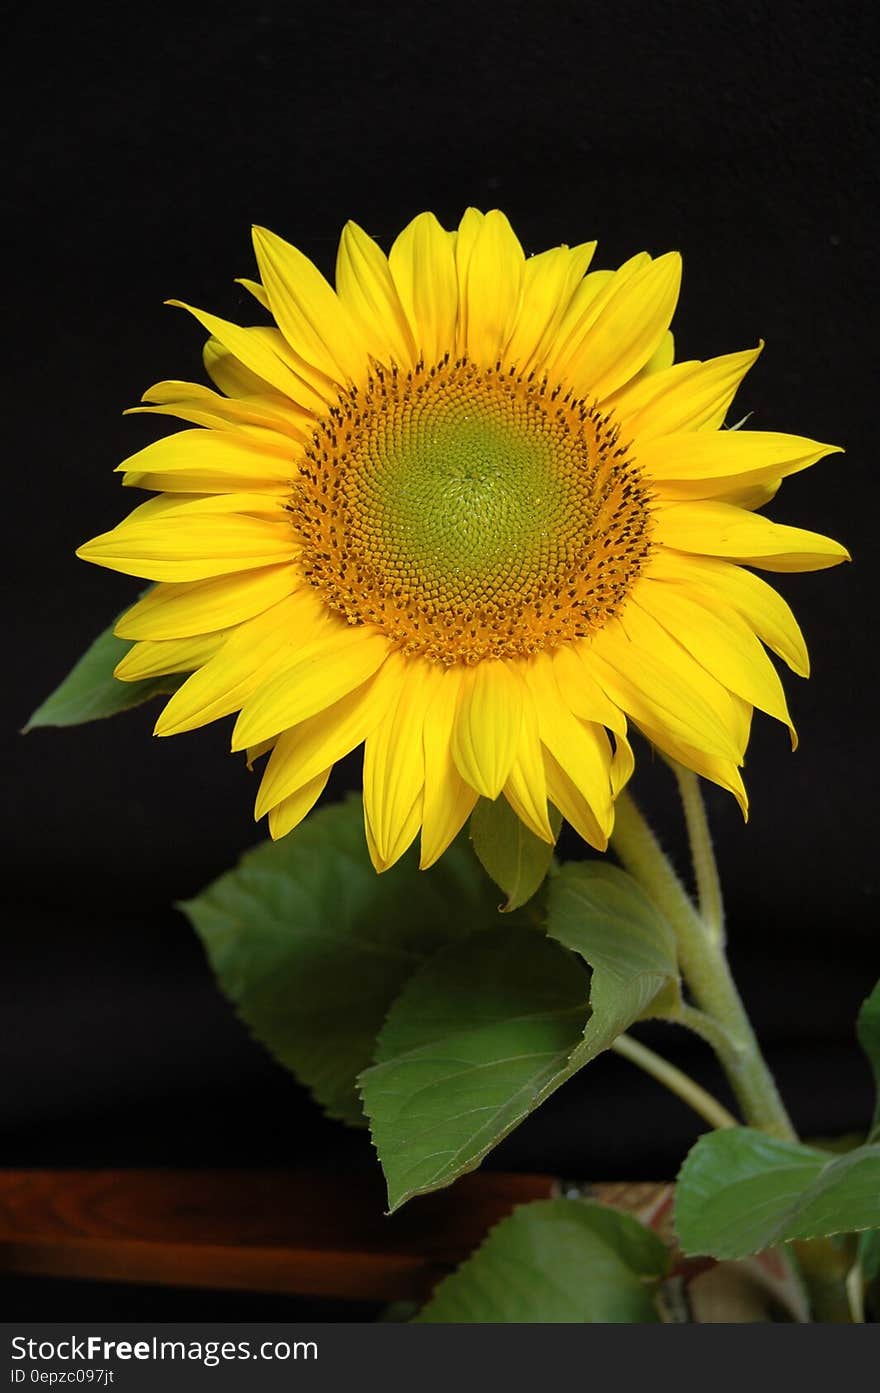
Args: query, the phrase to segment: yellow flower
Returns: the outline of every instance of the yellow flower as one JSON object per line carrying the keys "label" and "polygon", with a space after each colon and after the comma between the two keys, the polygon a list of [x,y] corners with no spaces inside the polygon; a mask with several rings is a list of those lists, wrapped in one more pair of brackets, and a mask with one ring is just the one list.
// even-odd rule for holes
{"label": "yellow flower", "polygon": [[386,255],[357,225],[347,224],[340,239],[335,291],[302,253],[262,228],[253,233],[261,283],[242,282],[274,319],[274,326],[242,328],[199,310],[190,310],[209,333],[205,365],[218,390],[171,380],[149,390],[140,409],[177,416],[195,426],[148,446],[122,464],[123,483],[157,494],[77,553],[98,564],[159,583],[118,622],[117,634],[136,642],[116,672],[125,681],[166,673],[191,673],[164,708],[155,733],[173,735],[238,711],[231,748],[269,756],[255,807],[277,838],[296,826],[319,797],[334,763],[363,743],[365,830],[376,869],[391,866],[420,832],[423,866],[442,854],[480,797],[504,797],[535,835],[551,841],[548,799],[593,847],[607,847],[615,797],[632,771],[628,720],[661,750],[746,800],[740,772],[754,706],[791,725],[781,684],[764,643],[803,676],[809,661],[798,625],[782,597],[743,565],[787,572],[832,566],[848,555],[835,541],[758,515],[784,478],[836,448],[784,433],[721,429],[733,395],[761,348],[674,366],[670,325],[679,291],[680,257],[637,255],[615,271],[588,272],[595,244],[557,247],[527,259],[503,213],[467,210],[456,232],[445,232],[430,212],[414,218]]}

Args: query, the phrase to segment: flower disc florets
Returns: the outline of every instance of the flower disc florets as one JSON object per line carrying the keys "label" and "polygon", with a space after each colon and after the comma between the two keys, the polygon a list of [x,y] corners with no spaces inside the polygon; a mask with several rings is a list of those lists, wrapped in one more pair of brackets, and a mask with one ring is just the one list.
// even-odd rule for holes
{"label": "flower disc florets", "polygon": [[363,390],[350,390],[318,425],[300,468],[291,514],[304,547],[302,566],[329,606],[352,622],[376,624],[407,652],[446,664],[527,655],[566,640],[589,636],[617,611],[650,552],[650,496],[611,413],[511,367],[480,368],[466,358],[403,371],[374,366]]}

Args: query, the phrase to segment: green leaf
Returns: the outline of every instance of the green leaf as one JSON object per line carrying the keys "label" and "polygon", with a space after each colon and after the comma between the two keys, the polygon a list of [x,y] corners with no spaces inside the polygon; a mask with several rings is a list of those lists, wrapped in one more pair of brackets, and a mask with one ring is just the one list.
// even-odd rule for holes
{"label": "green leaf", "polygon": [[551,881],[547,930],[551,936],[583,957],[593,970],[590,997],[591,1014],[574,1061],[578,1068],[606,1048],[636,1021],[664,1010],[680,1001],[680,985],[673,932],[630,875],[605,861],[566,865]]}
{"label": "green leaf", "polygon": [[668,1268],[668,1250],[658,1237],[629,1216],[586,1200],[558,1199],[534,1202],[520,1207],[493,1229],[479,1249],[454,1273],[441,1282],[416,1321],[422,1323],[656,1323],[660,1320],[655,1299],[659,1282]]}
{"label": "green leaf", "polygon": [[880,981],[873,990],[862,1006],[858,1015],[856,1028],[859,1041],[870,1063],[874,1077],[876,1093],[875,1109],[868,1141],[880,1141]]}
{"label": "green leaf", "polygon": [[419,871],[412,853],[381,877],[374,872],[366,848],[360,797],[316,811],[289,836],[246,853],[239,865],[182,907],[199,934],[220,985],[257,1038],[310,1089],[330,1115],[355,1124],[365,1123],[354,1080],[372,1058],[375,1041],[389,1006],[414,971],[439,948],[487,924],[497,923],[494,893],[468,848],[455,845],[430,872]]}
{"label": "green leaf", "polygon": [[794,1239],[805,1239],[880,1227],[880,1145],[865,1145],[838,1156],[806,1146],[776,1139],[745,1127],[705,1134],[690,1151],[678,1178],[676,1201],[676,1226],[685,1253],[737,1259]]}
{"label": "green leaf", "polygon": [[[542,884],[553,862],[554,846],[542,841],[531,832],[516,815],[505,798],[501,797],[493,801],[481,797],[470,819],[469,834],[476,854],[487,873],[508,897],[501,912],[509,912],[526,903]],[[550,822],[556,837],[560,831],[561,816],[554,809]]]}
{"label": "green leaf", "polygon": [[870,1284],[880,1278],[880,1230],[877,1229],[863,1232],[859,1236],[858,1256],[862,1271],[863,1278],[866,1284]]}
{"label": "green leaf", "polygon": [[157,696],[174,692],[183,680],[182,676],[170,675],[133,682],[118,681],[113,675],[114,669],[132,646],[132,642],[115,637],[114,631],[115,621],[93,642],[59,686],[34,712],[23,729],[23,734],[37,728],[50,726],[61,727],[71,726],[114,715],[137,706]]}
{"label": "green leaf", "polygon": [[413,1195],[441,1188],[475,1167],[492,1148],[574,1071],[568,1059],[580,1040],[588,1006],[588,979],[577,959],[537,931],[510,925],[474,936],[439,953],[414,976],[393,1005],[377,1045],[377,1064],[361,1076],[362,1094],[387,1182],[390,1208],[394,1210]]}
{"label": "green leaf", "polygon": [[[604,1050],[633,1023],[677,998],[678,980],[673,934],[629,876],[611,865],[566,865],[550,882],[548,940],[536,932],[500,930],[446,950],[415,976],[392,1008],[379,1041],[376,1067],[362,1075],[363,1095],[394,1209],[413,1195],[442,1187],[474,1168],[493,1147],[570,1076]],[[579,956],[593,968],[589,999]]]}

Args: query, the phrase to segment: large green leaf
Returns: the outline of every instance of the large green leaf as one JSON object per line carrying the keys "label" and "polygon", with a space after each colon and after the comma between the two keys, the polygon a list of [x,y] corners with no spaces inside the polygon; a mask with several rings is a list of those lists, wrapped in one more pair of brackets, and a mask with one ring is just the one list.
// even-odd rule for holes
{"label": "large green leaf", "polygon": [[874,1114],[868,1141],[880,1141],[880,981],[873,990],[862,1006],[858,1015],[856,1028],[859,1041],[870,1063],[874,1077],[876,1094]]}
{"label": "large green leaf", "polygon": [[588,977],[577,959],[537,931],[508,925],[501,929],[484,932],[441,952],[415,975],[393,1005],[377,1045],[377,1063],[360,1078],[364,1102],[387,1181],[390,1207],[394,1210],[413,1195],[441,1188],[477,1166],[484,1156],[573,1071],[568,1059],[580,1040],[588,1008]]}
{"label": "large green leaf", "polygon": [[605,861],[565,865],[550,885],[547,932],[567,947],[581,955],[593,970],[590,997],[591,1014],[574,1060],[578,1066],[585,1064],[636,1021],[665,1009],[678,1001],[680,989],[674,934],[630,875]]}
{"label": "large green leaf", "polygon": [[770,1137],[751,1129],[737,1128],[706,1134],[694,1145],[683,1166],[677,1183],[676,1226],[684,1252],[724,1258],[740,1258],[793,1239],[805,1239],[880,1227],[880,1144],[867,1144],[840,1155]]}
{"label": "large green leaf", "polygon": [[115,620],[89,647],[58,687],[33,713],[24,728],[24,734],[39,727],[76,725],[111,716],[132,708],[160,695],[173,693],[183,680],[181,676],[166,676],[131,682],[118,681],[112,672],[132,646],[131,642],[114,636]]}
{"label": "large green leaf", "polygon": [[[509,912],[526,903],[536,892],[544,880],[553,862],[554,847],[535,836],[516,815],[505,798],[501,797],[493,801],[481,797],[470,819],[469,832],[475,852],[485,870],[508,897],[502,912]],[[557,837],[562,820],[554,809],[553,829]]]}
{"label": "large green leaf", "polygon": [[197,897],[182,906],[202,940],[221,987],[257,1038],[304,1082],[331,1115],[355,1124],[365,1122],[353,1081],[372,1058],[375,1041],[389,1006],[413,972],[440,947],[487,924],[497,923],[496,895],[467,846],[452,846],[435,868],[421,873],[412,854],[383,876],[376,875],[366,851],[361,798],[321,809],[285,839],[260,846]]}
{"label": "large green leaf", "polygon": [[660,1319],[655,1301],[658,1285],[668,1266],[668,1252],[661,1240],[631,1217],[591,1202],[558,1198],[524,1205],[498,1224],[479,1248],[457,1271],[441,1282],[416,1322],[434,1323],[656,1323]]}
{"label": "large green leaf", "polygon": [[[363,1075],[363,1095],[394,1209],[413,1195],[442,1187],[478,1165],[488,1151],[576,1071],[608,1047],[629,1026],[677,996],[678,978],[672,933],[628,875],[607,864],[566,866],[550,880],[548,940],[535,932],[504,930],[451,947],[420,971],[394,1004],[379,1040],[376,1066]],[[588,1000],[588,983],[581,959],[593,968]]]}

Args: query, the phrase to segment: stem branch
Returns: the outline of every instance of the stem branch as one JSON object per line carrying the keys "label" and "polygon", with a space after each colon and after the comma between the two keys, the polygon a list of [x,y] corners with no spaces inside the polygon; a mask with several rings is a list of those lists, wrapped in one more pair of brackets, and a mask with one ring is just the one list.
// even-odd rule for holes
{"label": "stem branch", "polygon": [[681,1099],[714,1128],[726,1128],[738,1126],[737,1119],[706,1090],[684,1072],[667,1060],[627,1034],[622,1034],[616,1039],[611,1047],[614,1051],[634,1064],[653,1077]]}

